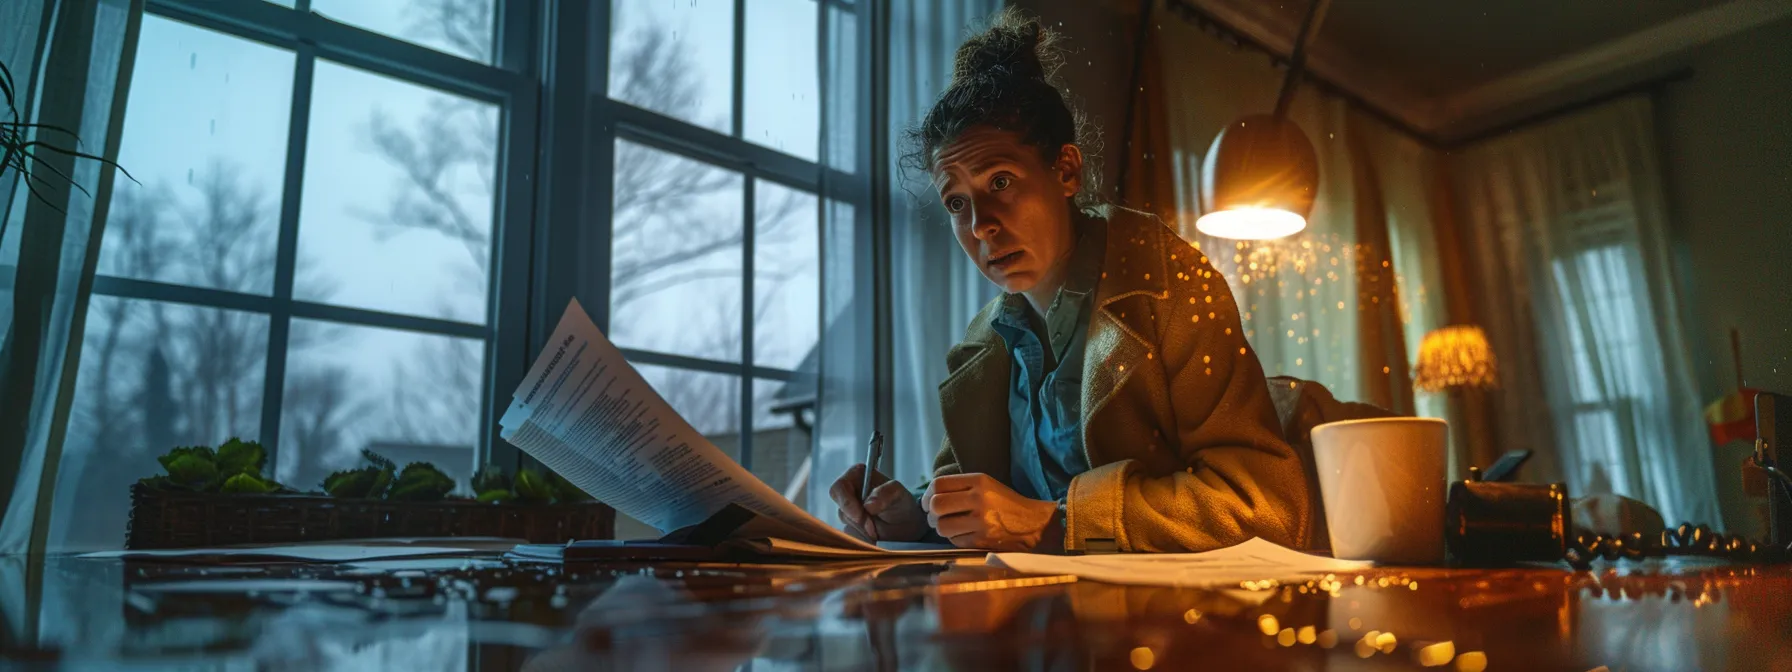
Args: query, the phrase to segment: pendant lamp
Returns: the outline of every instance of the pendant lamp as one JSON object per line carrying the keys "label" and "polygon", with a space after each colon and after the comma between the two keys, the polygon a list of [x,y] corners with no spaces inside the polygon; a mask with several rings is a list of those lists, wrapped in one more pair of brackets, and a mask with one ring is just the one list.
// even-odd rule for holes
{"label": "pendant lamp", "polygon": [[1286,115],[1295,85],[1304,70],[1306,43],[1322,18],[1330,0],[1314,0],[1301,26],[1274,113],[1245,116],[1222,129],[1204,158],[1200,190],[1205,212],[1196,222],[1196,229],[1209,236],[1243,240],[1268,240],[1290,236],[1305,229],[1316,197],[1319,176],[1317,155],[1309,139]]}

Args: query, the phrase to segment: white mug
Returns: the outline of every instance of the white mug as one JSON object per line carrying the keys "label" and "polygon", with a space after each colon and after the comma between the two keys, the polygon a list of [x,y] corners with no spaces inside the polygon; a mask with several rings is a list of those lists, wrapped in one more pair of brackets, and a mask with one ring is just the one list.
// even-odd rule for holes
{"label": "white mug", "polygon": [[1310,433],[1334,558],[1395,564],[1436,564],[1443,561],[1447,448],[1447,422],[1438,419],[1404,417],[1342,421],[1318,425]]}

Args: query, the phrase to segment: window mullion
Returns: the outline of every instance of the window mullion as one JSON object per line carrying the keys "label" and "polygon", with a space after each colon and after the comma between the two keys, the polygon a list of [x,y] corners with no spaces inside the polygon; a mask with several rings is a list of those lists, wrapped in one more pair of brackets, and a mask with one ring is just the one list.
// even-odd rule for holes
{"label": "window mullion", "polygon": [[734,7],[732,76],[732,135],[737,138],[744,138],[744,85],[745,29],[745,16],[746,4],[745,0],[734,0]]}
{"label": "window mullion", "polygon": [[275,263],[274,286],[270,315],[260,430],[261,441],[277,471],[279,462],[277,458],[291,316],[298,229],[316,56],[312,45],[300,44],[295,49],[295,68],[291,109],[289,119],[289,142],[285,165]]}
{"label": "window mullion", "polygon": [[740,465],[751,471],[753,460],[753,376],[754,365],[755,295],[755,238],[756,180],[751,174],[744,177],[743,203],[742,262],[743,273],[741,314],[743,375],[740,380],[741,388],[740,402],[739,445]]}

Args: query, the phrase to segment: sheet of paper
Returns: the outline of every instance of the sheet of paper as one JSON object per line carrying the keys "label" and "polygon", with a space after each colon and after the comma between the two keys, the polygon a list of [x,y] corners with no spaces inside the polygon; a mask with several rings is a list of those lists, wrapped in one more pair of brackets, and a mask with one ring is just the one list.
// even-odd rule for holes
{"label": "sheet of paper", "polygon": [[942,558],[985,555],[984,551],[974,549],[952,548],[882,548],[870,551],[854,548],[844,548],[773,538],[751,542],[750,547],[761,554],[797,558],[877,558],[897,554],[914,557],[938,557]]}
{"label": "sheet of paper", "polygon": [[1373,563],[1339,560],[1301,553],[1258,538],[1254,538],[1235,546],[1201,553],[1179,554],[1116,554],[1063,556],[1017,553],[990,553],[987,564],[1007,567],[1021,572],[1043,574],[1074,574],[1083,579],[1118,584],[1216,588],[1238,586],[1241,582],[1300,577],[1311,575],[1368,568]]}
{"label": "sheet of paper", "polygon": [[381,559],[468,554],[468,549],[407,545],[362,545],[340,544],[308,544],[277,546],[107,551],[84,554],[76,557],[87,558],[166,559],[177,560],[240,562],[262,559],[293,560],[309,562],[349,562]]}
{"label": "sheet of paper", "polygon": [[815,518],[737,464],[688,423],[652,389],[574,300],[568,307],[543,352],[533,364],[500,421],[502,437],[593,496],[621,512],[664,531],[700,523],[732,502],[783,528],[778,536],[796,542],[873,553],[894,553],[859,540]]}

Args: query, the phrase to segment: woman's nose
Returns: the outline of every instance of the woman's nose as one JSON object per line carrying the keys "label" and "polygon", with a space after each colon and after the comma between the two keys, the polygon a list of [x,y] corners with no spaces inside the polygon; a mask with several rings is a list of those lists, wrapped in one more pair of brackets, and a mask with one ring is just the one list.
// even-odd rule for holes
{"label": "woman's nose", "polygon": [[991,240],[1001,228],[999,220],[987,212],[978,211],[973,205],[972,222],[972,230],[975,237],[982,240]]}

